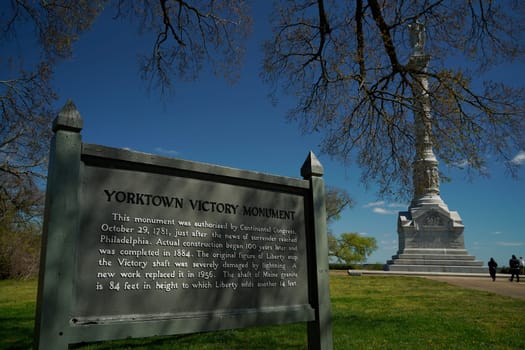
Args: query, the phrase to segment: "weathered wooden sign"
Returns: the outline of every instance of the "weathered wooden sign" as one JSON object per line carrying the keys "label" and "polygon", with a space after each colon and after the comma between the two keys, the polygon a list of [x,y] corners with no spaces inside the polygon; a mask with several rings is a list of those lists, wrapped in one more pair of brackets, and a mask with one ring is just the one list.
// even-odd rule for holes
{"label": "weathered wooden sign", "polygon": [[324,194],[322,166],[311,152],[301,170],[304,179],[288,178],[82,143],[80,133],[83,124],[80,115],[72,103],[68,103],[55,119],[49,170],[36,323],[35,347],[42,349],[67,349],[69,344],[134,337],[178,334],[292,322],[308,322],[309,347],[328,350],[332,348]]}

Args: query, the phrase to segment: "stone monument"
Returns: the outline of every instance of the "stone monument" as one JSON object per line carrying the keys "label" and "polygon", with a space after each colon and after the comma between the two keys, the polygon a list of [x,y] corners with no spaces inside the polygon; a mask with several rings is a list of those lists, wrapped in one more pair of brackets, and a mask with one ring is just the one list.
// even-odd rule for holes
{"label": "stone monument", "polygon": [[407,211],[400,212],[398,218],[398,233],[399,245],[398,252],[387,262],[389,270],[394,271],[470,273],[485,273],[486,269],[482,267],[482,261],[476,261],[474,256],[468,255],[464,245],[464,226],[458,212],[450,210],[440,196],[438,162],[433,152],[432,137],[432,118],[428,93],[428,81],[425,75],[430,56],[424,53],[425,39],[425,28],[422,23],[416,22],[409,26],[410,32],[410,42],[412,49],[409,65],[422,74],[416,74],[413,85],[415,137],[416,154],[413,164],[413,182],[414,192],[412,201]]}

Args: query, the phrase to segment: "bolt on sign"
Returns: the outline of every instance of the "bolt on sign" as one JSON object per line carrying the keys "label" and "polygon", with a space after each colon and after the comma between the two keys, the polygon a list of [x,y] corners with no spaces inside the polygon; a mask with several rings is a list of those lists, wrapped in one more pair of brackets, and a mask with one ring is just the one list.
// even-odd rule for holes
{"label": "bolt on sign", "polygon": [[273,324],[307,322],[309,348],[332,349],[323,170],[313,153],[309,154],[301,170],[302,179],[283,177],[83,143],[81,139],[82,119],[74,104],[69,101],[54,121],[49,169],[36,321],[35,347],[39,349],[67,349],[70,344],[126,338],[181,334]]}

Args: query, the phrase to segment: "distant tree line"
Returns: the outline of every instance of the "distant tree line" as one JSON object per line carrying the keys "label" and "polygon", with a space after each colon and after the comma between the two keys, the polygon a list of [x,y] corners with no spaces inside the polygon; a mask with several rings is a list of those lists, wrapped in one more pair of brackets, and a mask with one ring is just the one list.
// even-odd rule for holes
{"label": "distant tree line", "polygon": [[17,187],[13,186],[12,191],[17,189],[17,193],[10,193],[10,200],[1,200],[0,217],[0,279],[14,278],[19,279],[35,277],[38,273],[41,242],[41,238],[43,201],[43,192],[35,188],[34,191],[26,191],[24,186]]}

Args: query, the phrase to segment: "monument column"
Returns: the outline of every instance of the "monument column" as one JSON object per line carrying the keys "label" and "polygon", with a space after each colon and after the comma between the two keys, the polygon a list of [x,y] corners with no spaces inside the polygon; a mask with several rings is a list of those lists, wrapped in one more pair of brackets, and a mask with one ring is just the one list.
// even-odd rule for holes
{"label": "monument column", "polygon": [[410,33],[411,45],[413,49],[409,62],[409,66],[416,72],[422,72],[414,74],[414,80],[412,86],[414,109],[415,143],[416,152],[413,164],[413,182],[414,192],[411,207],[415,208],[423,206],[428,204],[446,206],[440,196],[438,162],[433,152],[432,133],[432,120],[429,95],[428,94],[428,80],[425,74],[431,56],[424,54],[425,32],[424,26],[417,22],[410,25]]}
{"label": "monument column", "polygon": [[388,263],[389,269],[395,271],[442,272],[473,273],[484,273],[485,269],[481,267],[483,264],[465,251],[463,233],[464,227],[458,212],[450,211],[440,195],[438,162],[433,151],[432,119],[428,80],[426,73],[430,57],[425,52],[425,26],[417,21],[409,26],[412,51],[408,64],[413,74],[412,89],[413,99],[415,146],[415,157],[413,163],[413,196],[408,211],[398,213],[398,222],[399,248],[397,253]]}

